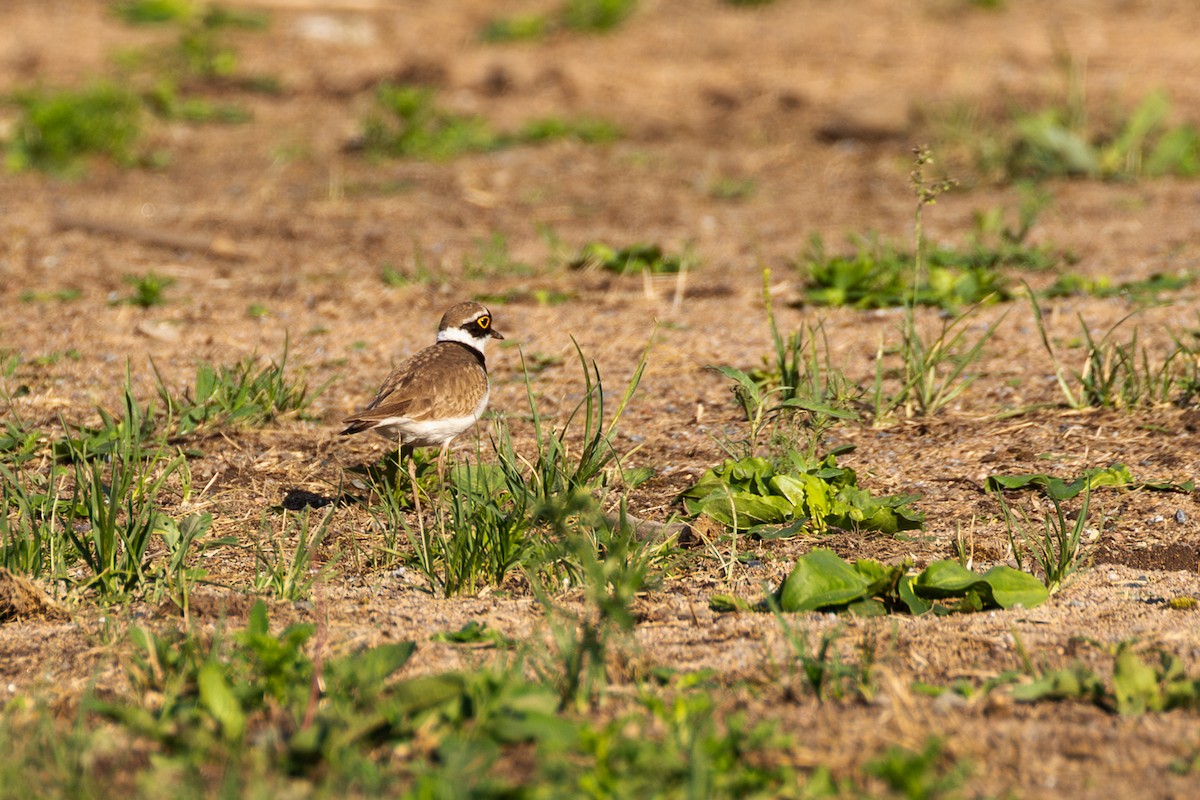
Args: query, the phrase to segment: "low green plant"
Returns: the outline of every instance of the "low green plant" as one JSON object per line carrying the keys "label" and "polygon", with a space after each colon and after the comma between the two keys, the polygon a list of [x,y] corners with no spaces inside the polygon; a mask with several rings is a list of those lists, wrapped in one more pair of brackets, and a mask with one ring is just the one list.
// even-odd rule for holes
{"label": "low green plant", "polygon": [[285,341],[281,358],[258,369],[257,357],[249,356],[232,365],[215,366],[207,362],[198,363],[193,386],[179,397],[172,393],[154,365],[157,392],[165,407],[175,435],[186,436],[205,426],[251,425],[270,422],[284,415],[303,412],[323,390],[325,385],[311,391],[305,379],[287,375],[288,345]]}
{"label": "low green plant", "polygon": [[532,13],[494,19],[486,23],[479,33],[479,40],[490,43],[496,43],[537,40],[543,38],[556,28],[555,21],[545,14]]}
{"label": "low green plant", "polygon": [[612,30],[622,23],[636,8],[637,0],[565,0],[559,10],[552,14],[526,14],[490,20],[479,33],[481,40],[492,43],[534,40],[563,30],[583,33],[602,33]]}
{"label": "low green plant", "polygon": [[[317,554],[329,532],[331,523],[338,507],[332,506],[314,523],[312,510],[306,510],[293,514],[284,509],[280,519],[278,533],[272,530],[270,523],[264,519],[259,536],[254,542],[255,570],[253,585],[256,592],[267,594],[283,600],[294,601],[307,599],[318,580],[332,568],[334,560],[317,567]],[[293,542],[290,555],[284,542]]]}
{"label": "low green plant", "polygon": [[1132,408],[1167,403],[1174,397],[1177,387],[1187,394],[1187,375],[1195,369],[1193,362],[1195,350],[1179,338],[1175,337],[1175,347],[1161,357],[1154,356],[1144,347],[1139,347],[1136,327],[1126,341],[1120,341],[1115,338],[1116,330],[1139,311],[1134,311],[1117,321],[1097,340],[1080,314],[1079,320],[1085,352],[1082,367],[1067,367],[1049,339],[1040,305],[1030,292],[1030,302],[1041,341],[1052,361],[1058,386],[1067,405],[1072,408]]}
{"label": "low green plant", "polygon": [[19,301],[25,303],[68,302],[78,299],[83,295],[82,290],[72,287],[48,291],[30,290],[22,291],[19,297]]}
{"label": "low green plant", "polygon": [[[146,410],[138,404],[127,387],[122,417],[104,413],[105,425],[97,430],[71,429],[45,454],[54,458],[37,459],[29,449],[38,439],[13,436],[13,442],[28,452],[12,451],[0,465],[0,495],[5,513],[0,514],[0,565],[37,577],[66,581],[73,588],[94,592],[107,602],[137,592],[169,591],[182,598],[199,575],[187,569],[186,562],[197,540],[207,531],[206,515],[190,516],[177,521],[164,512],[162,496],[173,490],[185,501],[190,491],[190,474],[185,455],[146,435]],[[160,538],[168,551],[164,562],[156,566],[149,559],[151,543]]]}
{"label": "low green plant", "polygon": [[1012,687],[1012,696],[1020,702],[1080,700],[1091,703],[1111,712],[1126,716],[1200,707],[1200,679],[1189,677],[1180,657],[1160,648],[1153,652],[1158,663],[1147,662],[1129,641],[1117,645],[1112,653],[1113,665],[1111,680],[1107,680],[1081,663],[1065,668],[1045,671],[1035,675],[1034,680]]}
{"label": "low green plant", "polygon": [[810,459],[792,451],[786,464],[778,468],[764,458],[727,459],[722,465],[708,470],[679,497],[690,515],[706,515],[736,532],[744,531],[766,538],[795,535],[805,531],[820,533],[831,527],[845,530],[889,533],[922,528],[924,515],[910,507],[916,496],[876,497],[858,486],[855,470],[836,465],[837,455],[845,453],[847,449],[835,449],[823,458]]}
{"label": "low green plant", "polygon": [[146,309],[165,304],[166,300],[165,294],[167,289],[175,283],[174,279],[168,276],[163,276],[150,272],[140,276],[127,274],[124,278],[124,282],[133,288],[133,294],[123,300],[127,303]]}
{"label": "low green plant", "polygon": [[138,158],[137,147],[142,131],[141,107],[138,98],[128,89],[109,82],[99,82],[80,90],[28,90],[16,92],[13,98],[21,113],[13,135],[6,145],[6,166],[11,172],[34,169],[55,173],[77,173],[82,170],[84,159],[91,156],[107,157],[123,167],[133,165]]}
{"label": "low green plant", "polygon": [[582,247],[578,256],[569,262],[569,268],[580,270],[601,269],[618,274],[674,274],[686,269],[690,264],[691,259],[688,253],[673,255],[667,254],[660,245],[649,243],[638,243],[621,248],[616,248],[601,242],[591,242]]}
{"label": "low green plant", "polygon": [[[747,421],[748,428],[746,440],[721,444],[730,457],[757,455],[767,432],[778,423],[803,428],[807,435],[805,455],[814,459],[825,435],[839,422],[856,419],[858,415],[853,407],[863,392],[833,365],[829,345],[821,323],[801,327],[784,337],[779,331],[770,294],[770,273],[763,270],[763,296],[774,352],[764,359],[764,368],[745,372],[731,367],[717,366],[711,367],[733,381],[731,390]],[[794,443],[793,430],[786,430],[781,437]]]}
{"label": "low green plant", "polygon": [[[135,435],[128,434],[111,447],[106,462],[83,450],[72,458],[74,489],[71,505],[87,527],[77,532],[73,524],[63,528],[73,548],[73,554],[86,566],[89,576],[82,586],[96,589],[104,598],[121,596],[147,582],[145,560],[152,539],[163,527],[163,514],[156,501],[173,475],[183,482],[185,496],[191,479],[185,455],[160,449],[146,451]],[[187,555],[185,549],[175,557],[181,560]]]}
{"label": "low green plant", "polygon": [[916,615],[979,611],[990,608],[1037,607],[1050,596],[1045,586],[1034,576],[1005,565],[996,566],[982,573],[973,572],[952,559],[935,561],[919,572],[914,572],[909,562],[889,567],[873,560],[861,559],[850,564],[828,549],[816,548],[798,559],[780,589],[767,603],[787,612],[823,610],[847,611],[858,616],[876,616],[901,610]]}
{"label": "low green plant", "polygon": [[376,87],[374,107],[362,122],[363,145],[367,152],[375,155],[433,160],[446,160],[466,153],[482,152],[555,139],[570,138],[590,143],[611,141],[619,136],[618,128],[601,120],[565,120],[555,117],[531,120],[517,133],[499,133],[481,116],[458,114],[438,107],[434,91],[423,87],[400,85],[384,82]]}
{"label": "low green plant", "polygon": [[993,180],[1044,180],[1057,177],[1082,177],[1110,180],[1126,180],[1167,175],[1192,176],[1200,173],[1200,133],[1193,124],[1171,124],[1172,106],[1166,91],[1155,91],[1145,96],[1126,116],[1095,125],[1087,109],[1083,74],[1072,64],[1065,101],[1035,110],[1013,110],[1010,117],[983,131],[977,123],[961,126],[956,133],[951,125],[946,138],[963,142],[980,173]]}
{"label": "low green plant", "polygon": [[[989,477],[987,487],[996,497],[1004,519],[1010,548],[1019,568],[1024,568],[1027,558],[1040,567],[1048,590],[1056,593],[1088,561],[1083,552],[1084,535],[1091,521],[1089,517],[1092,491],[1098,487],[1109,486],[1127,488],[1135,487],[1165,491],[1191,491],[1195,486],[1189,482],[1181,484],[1163,482],[1137,484],[1125,465],[1117,464],[1105,469],[1089,469],[1079,478],[1069,483],[1059,478],[1043,474],[1011,475],[994,475]],[[1003,491],[1036,487],[1052,509],[1042,512],[1040,522],[1024,509],[1009,505]],[[1083,499],[1074,519],[1070,519],[1063,503],[1081,494]]]}
{"label": "low green plant", "polygon": [[557,117],[546,117],[533,120],[525,124],[514,137],[517,142],[532,144],[548,141],[565,139],[574,140],[587,144],[602,144],[611,142],[620,138],[621,132],[620,128],[608,120],[581,118],[568,120]]}
{"label": "low green plant", "polygon": [[[607,520],[593,510],[573,522],[547,560],[553,564],[547,571],[553,581],[534,580],[534,591],[543,607],[552,642],[550,650],[532,664],[544,681],[556,688],[562,708],[573,707],[583,710],[599,704],[610,682],[611,654],[630,643],[635,621],[631,606],[637,594],[649,587],[652,577],[651,568],[660,550],[636,539],[623,511],[618,520]],[[581,613],[554,601],[551,591],[565,585],[581,586],[588,604]]]}
{"label": "low green plant", "polygon": [[463,274],[470,279],[481,279],[508,276],[527,276],[533,274],[533,266],[514,260],[510,255],[507,239],[503,234],[496,232],[487,239],[477,239],[475,243],[477,254],[473,257],[463,257]]}
{"label": "low green plant", "polygon": [[563,23],[568,29],[584,32],[604,32],[615,28],[627,18],[636,8],[637,0],[565,0],[562,12]]}
{"label": "low green plant", "polygon": [[935,249],[928,252],[929,267],[919,283],[913,285],[914,261],[912,254],[870,237],[854,239],[856,250],[852,255],[828,256],[821,238],[814,235],[799,268],[804,273],[803,302],[815,305],[846,306],[863,309],[901,306],[914,297],[917,304],[955,311],[965,305],[1006,300],[1010,297],[1006,281],[994,264],[972,262],[983,260],[965,258],[953,250]]}
{"label": "low green plant", "polygon": [[1176,292],[1189,287],[1195,283],[1197,275],[1189,271],[1183,271],[1173,274],[1156,273],[1144,279],[1114,283],[1107,275],[1093,278],[1073,273],[1058,274],[1053,284],[1037,295],[1044,298],[1056,298],[1083,294],[1094,297],[1128,297],[1140,305],[1157,304],[1163,293]]}
{"label": "low green plant", "polygon": [[901,746],[890,746],[883,754],[866,765],[865,771],[883,782],[893,795],[911,800],[939,800],[958,797],[958,792],[970,771],[969,764],[953,760],[947,753],[944,744],[936,737],[929,737],[920,752]]}
{"label": "low green plant", "polygon": [[509,491],[515,494],[525,493],[535,514],[560,502],[587,501],[607,480],[606,470],[614,464],[620,469],[620,462],[613,441],[621,418],[636,392],[647,364],[649,344],[645,349],[611,418],[605,420],[605,393],[598,366],[593,362],[589,364],[578,344],[573,341],[583,375],[581,398],[559,427],[547,429],[537,405],[529,373],[523,368],[536,451],[529,457],[518,453],[514,448],[506,426],[500,428],[500,434],[493,437],[493,445]]}
{"label": "low green plant", "polygon": [[1168,481],[1137,481],[1126,465],[1118,462],[1110,466],[1085,469],[1082,475],[1069,481],[1046,473],[996,474],[989,476],[984,487],[990,492],[1031,488],[1040,489],[1049,499],[1069,500],[1083,493],[1107,487],[1131,490],[1159,491],[1189,493],[1195,490],[1195,483],[1190,480],[1180,482]]}
{"label": "low green plant", "polygon": [[982,306],[982,299],[966,312],[943,322],[940,333],[928,341],[920,331],[916,319],[916,308],[926,272],[926,244],[923,225],[924,209],[952,187],[953,181],[946,179],[931,180],[925,175],[933,156],[927,149],[914,149],[914,169],[909,179],[915,196],[913,248],[913,273],[908,300],[905,304],[899,352],[902,364],[900,387],[893,393],[885,389],[886,368],[882,341],[876,361],[876,375],[871,393],[876,420],[884,419],[902,405],[907,416],[935,414],[958,397],[974,379],[965,371],[981,357],[983,346],[990,340],[1003,316],[984,329],[973,342],[966,340],[967,320]]}
{"label": "low green plant", "polygon": [[190,22],[199,12],[199,7],[194,0],[122,0],[113,5],[113,11],[121,20],[129,24],[153,25],[157,24]]}
{"label": "low green plant", "polygon": [[845,660],[837,645],[845,632],[840,626],[823,631],[818,642],[811,643],[808,629],[798,629],[773,604],[772,609],[787,641],[791,657],[788,663],[789,670],[794,671],[798,666],[805,683],[819,702],[849,698],[871,699],[874,693],[874,680],[872,674],[874,659],[873,639],[869,636],[865,638],[860,648],[859,657],[856,661]]}

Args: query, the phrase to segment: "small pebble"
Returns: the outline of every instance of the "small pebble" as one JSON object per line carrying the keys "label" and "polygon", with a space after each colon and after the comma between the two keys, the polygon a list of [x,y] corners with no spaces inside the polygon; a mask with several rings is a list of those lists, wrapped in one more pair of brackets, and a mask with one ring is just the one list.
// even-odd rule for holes
{"label": "small pebble", "polygon": [[1175,512],[1174,517],[1176,523],[1181,525],[1187,523],[1188,517],[1185,511],[1180,509]]}

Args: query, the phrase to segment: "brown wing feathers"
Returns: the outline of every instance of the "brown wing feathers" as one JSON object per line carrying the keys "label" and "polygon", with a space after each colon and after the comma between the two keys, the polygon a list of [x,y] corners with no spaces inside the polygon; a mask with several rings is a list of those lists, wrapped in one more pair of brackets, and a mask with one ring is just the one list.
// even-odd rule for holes
{"label": "brown wing feathers", "polygon": [[470,348],[456,342],[440,342],[417,353],[397,367],[387,379],[371,403],[363,410],[345,420],[348,426],[342,433],[351,434],[368,430],[384,419],[404,417],[415,420],[461,416],[471,413],[487,386],[487,379],[478,354]]}

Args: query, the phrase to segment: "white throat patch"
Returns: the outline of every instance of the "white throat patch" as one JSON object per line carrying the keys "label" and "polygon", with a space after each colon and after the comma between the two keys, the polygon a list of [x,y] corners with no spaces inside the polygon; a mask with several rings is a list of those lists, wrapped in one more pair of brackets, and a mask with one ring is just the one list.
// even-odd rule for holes
{"label": "white throat patch", "polygon": [[461,328],[457,327],[453,327],[440,330],[437,335],[437,341],[450,341],[462,343],[473,348],[481,353],[484,353],[486,342],[488,337],[478,338],[473,337]]}

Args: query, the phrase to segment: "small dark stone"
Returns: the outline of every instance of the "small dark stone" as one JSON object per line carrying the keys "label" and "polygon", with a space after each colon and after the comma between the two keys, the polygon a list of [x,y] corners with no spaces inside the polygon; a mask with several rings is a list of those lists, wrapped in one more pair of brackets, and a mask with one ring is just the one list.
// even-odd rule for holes
{"label": "small dark stone", "polygon": [[294,511],[301,510],[306,507],[319,508],[333,503],[335,498],[325,496],[299,489],[288,489],[282,504],[283,508]]}

